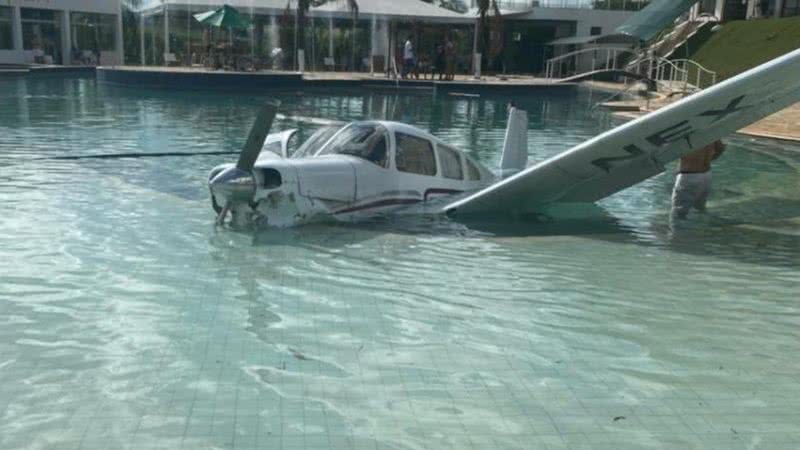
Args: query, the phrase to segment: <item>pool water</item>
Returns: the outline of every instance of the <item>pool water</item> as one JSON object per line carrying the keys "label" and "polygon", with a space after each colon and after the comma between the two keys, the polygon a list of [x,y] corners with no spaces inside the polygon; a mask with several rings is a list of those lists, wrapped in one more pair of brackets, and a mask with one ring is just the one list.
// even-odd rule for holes
{"label": "pool water", "polygon": [[[644,449],[794,449],[800,446],[800,146],[735,136],[714,169],[715,188],[708,215],[693,217],[679,228],[669,226],[670,174],[664,174],[601,202],[597,211],[547,222],[470,226],[435,217],[404,217],[354,225],[325,224],[286,230],[236,231],[215,228],[205,182],[209,169],[236,156],[60,160],[51,157],[118,153],[238,151],[261,101],[280,97],[282,117],[275,128],[300,127],[306,135],[317,126],[302,117],[337,119],[390,118],[422,126],[494,168],[503,136],[507,97],[468,97],[419,92],[340,91],[199,93],[123,88],[97,84],[93,78],[0,78],[0,238],[0,449],[466,449]],[[530,116],[530,158],[540,161],[615,125],[613,118],[591,107],[606,94],[577,89],[512,97]]]}

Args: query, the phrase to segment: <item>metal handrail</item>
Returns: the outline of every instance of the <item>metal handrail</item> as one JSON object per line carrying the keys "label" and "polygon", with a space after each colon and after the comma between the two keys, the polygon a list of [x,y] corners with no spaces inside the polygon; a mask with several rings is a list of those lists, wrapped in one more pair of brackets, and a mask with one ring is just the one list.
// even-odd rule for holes
{"label": "metal handrail", "polygon": [[[612,47],[596,47],[577,50],[548,60],[545,69],[545,77],[553,81],[565,78],[604,71],[626,70],[644,76],[660,84],[670,83],[670,88],[674,88],[674,83],[683,83],[684,90],[688,90],[689,86],[698,89],[706,87],[703,82],[704,76],[710,77],[710,85],[716,84],[717,77],[716,73],[691,60],[686,59],[672,60],[651,54],[641,59],[641,53],[634,52],[626,48]],[[591,69],[564,74],[564,61],[574,62],[577,67],[579,63],[577,57],[592,53]],[[624,55],[632,55],[637,58],[627,65],[618,67],[618,58]],[[690,68],[694,68],[697,75],[693,85],[689,83]],[[598,56],[604,56],[600,61],[604,61],[598,66]]]}
{"label": "metal handrail", "polygon": [[711,83],[709,86],[715,85],[717,81],[717,73],[703,66],[697,62],[693,60],[687,59],[677,59],[672,61],[678,64],[682,64],[687,73],[689,69],[685,66],[691,66],[697,69],[697,73],[696,82],[695,86],[702,89],[704,87],[701,85],[702,75],[707,73],[711,78]]}
{"label": "metal handrail", "polygon": [[[652,57],[655,63],[654,69],[655,73],[650,72],[649,77],[659,83],[664,84],[668,82],[670,83],[669,87],[672,88],[672,83],[683,83],[685,92],[688,86],[688,71],[672,61],[661,57]],[[664,75],[668,68],[669,70],[669,76]],[[645,61],[649,63],[648,58]]]}
{"label": "metal handrail", "polygon": [[[545,70],[545,78],[550,79],[563,78],[560,62],[565,60],[572,59],[580,55],[585,54],[592,53],[592,68],[589,72],[593,72],[598,70],[597,65],[598,60],[597,56],[605,53],[605,58],[603,58],[605,65],[600,67],[605,70],[616,70],[618,57],[625,54],[636,55],[636,53],[627,48],[617,47],[603,47],[601,48],[588,48],[578,50],[562,55],[547,60]],[[556,75],[558,72],[558,78]]]}
{"label": "metal handrail", "polygon": [[610,50],[627,53],[636,54],[636,53],[628,48],[624,47],[596,47],[592,48],[586,48],[577,50],[564,54],[554,57],[548,60],[548,62],[553,62],[579,55],[580,54],[599,51],[605,51]]}

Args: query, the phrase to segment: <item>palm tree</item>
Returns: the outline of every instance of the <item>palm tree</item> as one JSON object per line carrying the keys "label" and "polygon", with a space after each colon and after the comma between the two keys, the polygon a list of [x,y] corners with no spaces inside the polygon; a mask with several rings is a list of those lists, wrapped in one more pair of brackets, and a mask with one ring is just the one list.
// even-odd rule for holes
{"label": "palm tree", "polygon": [[[477,66],[478,62],[474,55],[479,53],[484,54],[486,53],[488,37],[488,29],[487,18],[490,7],[490,0],[477,0],[477,6],[479,15],[476,21],[475,26],[473,46],[473,66]],[[473,67],[474,71],[478,69],[477,67]]]}

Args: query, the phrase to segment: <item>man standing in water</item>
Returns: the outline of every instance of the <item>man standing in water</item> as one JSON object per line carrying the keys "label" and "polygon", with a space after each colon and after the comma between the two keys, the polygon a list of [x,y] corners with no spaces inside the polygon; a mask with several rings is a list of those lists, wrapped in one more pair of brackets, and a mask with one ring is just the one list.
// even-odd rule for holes
{"label": "man standing in water", "polygon": [[718,140],[681,158],[679,164],[679,168],[672,195],[672,218],[685,219],[692,207],[701,212],[705,212],[707,199],[711,190],[711,162],[719,157],[725,151],[725,145]]}

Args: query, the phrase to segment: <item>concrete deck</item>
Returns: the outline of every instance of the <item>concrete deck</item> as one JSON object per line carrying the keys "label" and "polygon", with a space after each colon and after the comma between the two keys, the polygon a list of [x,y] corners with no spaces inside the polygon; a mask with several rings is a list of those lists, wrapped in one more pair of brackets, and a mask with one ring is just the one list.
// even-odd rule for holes
{"label": "concrete deck", "polygon": [[518,93],[533,89],[572,89],[576,83],[563,83],[555,84],[545,79],[523,76],[511,76],[505,77],[487,76],[477,80],[469,76],[457,75],[453,81],[443,81],[421,78],[395,80],[382,74],[375,74],[352,72],[314,72],[268,71],[246,72],[211,70],[201,67],[119,66],[97,68],[98,81],[123,85],[189,89],[198,88],[234,89],[241,88],[318,88],[341,87],[408,89],[434,89],[449,92],[474,93]]}

